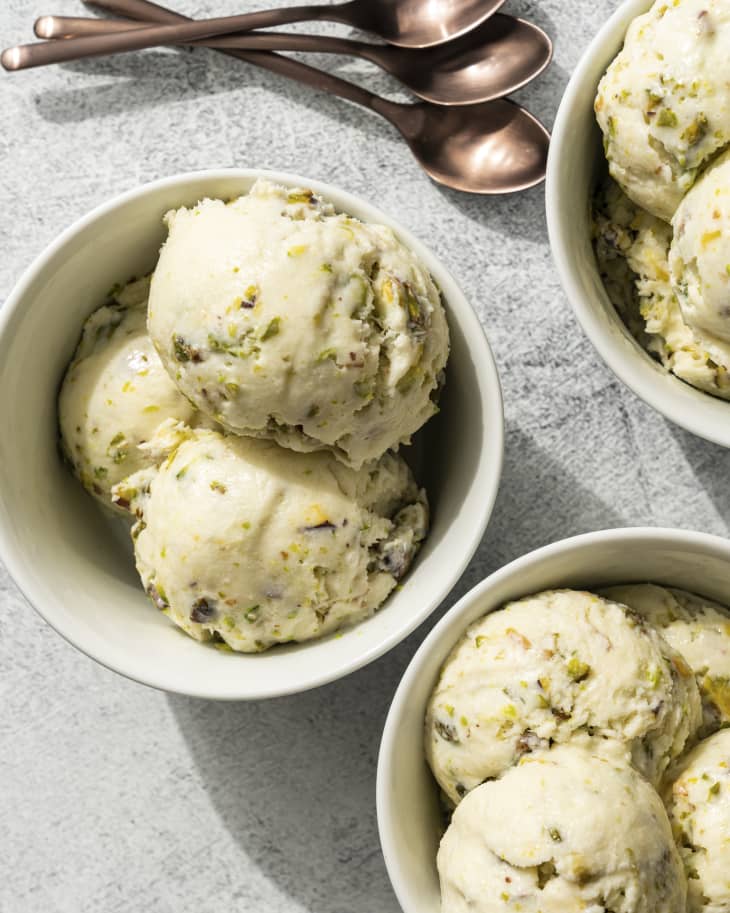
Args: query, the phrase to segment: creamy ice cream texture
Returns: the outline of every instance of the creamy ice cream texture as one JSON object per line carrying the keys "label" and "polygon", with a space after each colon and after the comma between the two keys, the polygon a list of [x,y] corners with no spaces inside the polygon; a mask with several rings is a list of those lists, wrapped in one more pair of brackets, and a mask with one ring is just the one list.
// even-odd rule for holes
{"label": "creamy ice cream texture", "polygon": [[[699,331],[686,322],[673,286],[669,260],[672,241],[672,229],[670,225],[640,209],[624,195],[612,181],[598,195],[594,211],[595,249],[601,275],[611,300],[634,335],[647,350],[679,378],[707,393],[730,399],[730,342]],[[727,236],[723,247],[727,250]]]}
{"label": "creamy ice cream texture", "polygon": [[146,310],[149,279],[143,278],[116,290],[109,302],[94,312],[85,323],[80,342],[63,380],[58,405],[62,447],[77,476],[88,490],[109,507],[111,488],[129,474],[150,465],[153,458],[139,446],[149,440],[159,425],[168,418],[188,422],[194,421],[196,410],[178,390],[166,372],[146,332]]}
{"label": "creamy ice cream texture", "polygon": [[669,816],[686,870],[688,887],[688,913],[725,913],[730,907],[730,732],[726,729],[701,742],[682,762],[668,791],[666,798]]}
{"label": "creamy ice cream texture", "polygon": [[701,734],[708,734],[730,724],[730,610],[708,599],[677,589],[648,584],[634,584],[608,588],[601,594],[611,600],[623,603],[641,614],[689,664],[696,676],[702,699],[704,718]]}
{"label": "creamy ice cream texture", "polygon": [[586,592],[565,590],[543,592],[507,605],[474,623],[446,660],[427,708],[425,731],[426,757],[439,784],[453,804],[485,780],[501,775],[524,756],[555,743],[578,742],[589,744],[591,751],[610,754],[632,764],[652,782],[657,784],[670,762],[679,756],[701,722],[700,696],[690,667],[653,628],[621,605]]}
{"label": "creamy ice cream texture", "polygon": [[206,199],[193,208],[167,213],[168,238],[162,249],[151,286],[148,330],[171,377],[197,407],[236,433],[273,439],[297,451],[330,450],[342,461],[356,468],[404,442],[437,410],[436,400],[449,350],[449,333],[439,292],[425,268],[387,227],[364,223],[340,213],[308,190],[289,190],[259,180],[249,194],[228,203]]}
{"label": "creamy ice cream texture", "polygon": [[546,753],[525,756],[499,779],[477,787],[458,805],[439,848],[437,861],[442,893],[442,913],[580,913],[611,910],[615,913],[685,913],[686,882],[666,813],[658,795],[636,771],[591,755],[577,746],[562,745]]}
{"label": "creamy ice cream texture", "polygon": [[669,263],[672,288],[677,297],[685,322],[698,334],[705,338],[708,347],[716,347],[719,339],[721,345],[730,347],[730,153],[726,153],[713,163],[680,203],[672,220],[673,236],[669,253]]}
{"label": "creamy ice cream texture", "polygon": [[237,651],[257,652],[274,644],[308,640],[368,617],[380,606],[406,572],[428,529],[427,501],[402,458],[390,452],[359,470],[350,469],[328,452],[302,454],[287,450],[271,441],[190,429],[168,422],[148,446],[157,458],[168,453],[158,470],[142,470],[116,487],[114,496],[138,516],[133,532],[137,567],[145,589],[155,605],[195,639],[221,641]]}
{"label": "creamy ice cream texture", "polygon": [[730,140],[730,53],[730,3],[726,0],[657,0],[648,12],[631,22],[622,50],[610,65],[599,86],[595,104],[596,115],[604,137],[604,144],[611,174],[638,205],[659,218],[669,221],[702,167]]}

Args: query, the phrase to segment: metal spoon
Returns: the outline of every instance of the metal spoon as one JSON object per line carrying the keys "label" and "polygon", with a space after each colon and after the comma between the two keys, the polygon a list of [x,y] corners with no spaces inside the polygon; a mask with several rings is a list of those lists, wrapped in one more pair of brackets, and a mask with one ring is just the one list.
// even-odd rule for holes
{"label": "metal spoon", "polygon": [[[391,44],[404,47],[427,47],[443,43],[466,33],[487,19],[502,6],[505,0],[394,0],[352,0],[332,5],[310,5],[264,11],[237,17],[229,17],[231,25],[226,32],[266,28],[302,21],[319,20],[339,22],[374,34]],[[92,0],[82,0],[85,4],[102,8],[113,15],[128,16],[123,11],[127,6],[125,0],[104,0],[103,4]],[[232,20],[247,18],[252,21],[255,16],[259,23],[235,26]]]}
{"label": "metal spoon", "polygon": [[[373,33],[393,44],[406,47],[426,47],[443,43],[468,31],[494,13],[505,0],[401,0],[397,3],[387,0],[350,0],[345,3],[325,6],[309,5],[168,25],[155,25],[142,29],[96,36],[71,38],[58,45],[54,42],[21,46],[4,51],[1,60],[5,69],[15,70],[89,57],[138,50],[159,45],[180,43],[307,20],[326,20],[344,23]],[[119,14],[125,3],[111,0],[103,7]]]}
{"label": "metal spoon", "polygon": [[[424,102],[413,105],[394,103],[328,73],[274,53],[235,50],[223,52],[263,68],[362,105],[385,117],[400,131],[420,165],[436,181],[454,189],[481,194],[508,193],[526,189],[544,180],[549,136],[545,129],[530,113],[508,100],[498,100],[475,105],[444,108]],[[114,12],[134,18],[169,22],[184,19],[181,15],[144,0],[113,0]]]}
{"label": "metal spoon", "polygon": [[[450,105],[470,104],[502,97],[518,89],[540,74],[549,64],[552,54],[552,42],[542,30],[526,21],[501,14],[496,14],[466,35],[435,47],[423,49],[400,48],[390,45],[377,45],[335,37],[265,32],[197,41],[191,43],[221,49],[305,51],[352,55],[368,60],[394,76],[417,96],[437,104]],[[146,27],[147,23],[57,16],[42,16],[35,23],[35,33],[39,38],[48,39],[94,35]]]}

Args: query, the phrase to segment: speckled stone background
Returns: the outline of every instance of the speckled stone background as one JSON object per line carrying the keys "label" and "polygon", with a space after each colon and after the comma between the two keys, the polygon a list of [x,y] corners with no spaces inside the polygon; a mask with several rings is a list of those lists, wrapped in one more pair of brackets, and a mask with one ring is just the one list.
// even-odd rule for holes
{"label": "speckled stone background", "polygon": [[[0,76],[0,299],[6,296],[23,269],[67,224],[117,193],[170,173],[214,166],[260,166],[293,171],[348,187],[393,214],[431,246],[458,278],[485,325],[498,362],[505,394],[507,445],[502,489],[489,530],[462,581],[433,618],[393,652],[342,682],[296,697],[256,704],[220,705],[158,693],[108,672],[67,645],[40,620],[0,569],[0,707],[0,910],[4,913],[234,913],[397,913],[378,844],[374,806],[375,764],[381,729],[394,689],[414,650],[443,611],[487,573],[530,549],[574,533],[624,525],[671,525],[728,534],[730,453],[669,425],[615,380],[586,342],[561,291],[547,245],[542,188],[508,199],[475,199],[441,189],[424,177],[392,127],[367,112],[213,53],[158,51]],[[589,39],[616,6],[615,0],[508,0],[505,10],[532,18],[555,38],[555,60],[547,74],[519,96],[549,127],[571,70]],[[33,18],[40,13],[83,14],[79,0],[4,0],[0,14],[1,45],[30,40]],[[397,87],[375,69],[340,57],[316,61],[398,99]],[[179,1],[179,9],[193,16],[232,13],[262,5],[233,0]]]}

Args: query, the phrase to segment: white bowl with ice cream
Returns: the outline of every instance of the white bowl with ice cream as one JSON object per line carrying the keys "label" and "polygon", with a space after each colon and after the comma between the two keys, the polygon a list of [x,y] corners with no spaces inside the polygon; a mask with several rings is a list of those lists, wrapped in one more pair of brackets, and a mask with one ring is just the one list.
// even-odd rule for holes
{"label": "white bowl with ice cream", "polygon": [[[370,662],[395,645],[428,616],[454,585],[481,539],[492,509],[501,473],[503,430],[501,396],[496,368],[479,320],[447,270],[419,241],[371,205],[336,188],[292,175],[250,170],[224,170],[179,175],[135,189],[94,210],[63,233],[26,271],[4,306],[0,326],[0,414],[7,432],[0,449],[0,556],[25,596],[52,627],[86,654],[123,675],[161,689],[221,700],[255,699],[301,691],[332,681]],[[118,519],[105,517],[58,456],[57,389],[87,316],[102,302],[110,286],[152,270],[166,232],[161,218],[169,209],[194,205],[204,197],[229,199],[246,193],[260,177],[288,187],[307,187],[356,219],[388,226],[422,260],[442,291],[451,335],[451,353],[439,413],[416,435],[412,448],[403,448],[431,502],[432,529],[412,569],[379,612],[359,623],[319,639],[252,654],[234,654],[188,639],[151,605],[137,579],[127,531]]]}
{"label": "white bowl with ice cream", "polygon": [[[555,121],[547,170],[546,199],[548,226],[553,254],[564,290],[588,338],[614,373],[643,400],[677,425],[723,446],[730,447],[730,404],[721,398],[707,393],[682,380],[649,355],[630,332],[611,301],[603,283],[592,244],[592,200],[595,189],[606,173],[606,159],[601,147],[601,133],[596,122],[594,103],[600,79],[621,49],[625,34],[633,20],[653,7],[649,0],[626,0],[608,20],[585,51],[568,84]],[[667,134],[668,145],[676,139],[671,133],[679,131],[672,106],[644,84],[645,71],[639,64],[635,85],[620,91],[642,97],[638,103],[659,106],[647,113]],[[677,352],[673,357],[684,360],[688,377],[695,373],[700,387],[707,382],[708,368],[687,352]],[[675,32],[685,34],[684,44],[677,46],[680,54],[696,53],[694,35],[704,27],[700,19]],[[702,111],[680,135],[684,144],[701,141],[706,122]],[[657,202],[653,188],[641,187],[644,172],[637,166],[638,175],[626,177],[643,204]],[[717,360],[712,339],[706,341],[707,320],[700,319],[692,329],[701,336],[702,349],[711,368]],[[656,204],[666,218],[686,190],[684,173],[680,173],[669,202]],[[691,297],[683,311],[689,320],[694,322]],[[653,162],[650,149],[640,166],[650,169]],[[682,118],[680,105],[692,103],[684,98],[674,105]],[[625,146],[639,148],[639,143],[627,139]],[[725,112],[730,106],[730,92],[723,102]],[[726,372],[721,378],[727,399]],[[724,284],[730,273],[717,278]],[[713,232],[702,234],[703,243]]]}
{"label": "white bowl with ice cream", "polygon": [[[725,605],[730,605],[730,542],[702,533],[665,529],[636,528],[601,531],[570,538],[531,552],[502,568],[471,590],[441,619],[417,651],[400,682],[385,724],[378,763],[377,808],[381,843],[390,878],[404,913],[440,913],[441,903],[436,859],[444,823],[438,787],[426,761],[424,730],[427,708],[444,662],[472,623],[511,601],[545,590],[568,588],[592,590],[618,584],[649,581],[694,592]],[[495,889],[493,877],[483,870],[482,896],[491,898]],[[519,821],[511,821],[506,810],[502,828],[505,835],[521,830]],[[469,847],[464,846],[460,859],[469,860]],[[508,884],[499,890],[512,891]]]}

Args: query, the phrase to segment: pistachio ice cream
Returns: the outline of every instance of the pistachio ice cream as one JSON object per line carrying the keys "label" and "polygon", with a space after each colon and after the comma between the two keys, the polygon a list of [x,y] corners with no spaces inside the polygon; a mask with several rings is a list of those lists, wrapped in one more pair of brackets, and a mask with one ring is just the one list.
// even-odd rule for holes
{"label": "pistachio ice cream", "polygon": [[668,790],[666,798],[670,820],[686,870],[688,887],[688,913],[726,913],[730,908],[730,731],[726,729],[701,742],[681,763]]}
{"label": "pistachio ice cream", "polygon": [[633,765],[653,783],[658,783],[669,763],[679,756],[701,723],[700,699],[694,676],[686,661],[643,619],[616,602],[582,591],[562,590],[541,593],[511,603],[473,623],[447,659],[428,704],[425,727],[426,756],[435,777],[448,799],[455,804],[483,781],[500,776],[524,756],[557,743],[576,742],[589,744],[591,752],[609,754]]}
{"label": "pistachio ice cream", "polygon": [[474,788],[456,809],[439,848],[437,862],[442,894],[442,913],[594,913],[685,913],[686,880],[664,807],[654,789],[635,770],[592,755],[575,745],[560,745],[549,751],[525,756],[499,779]]}
{"label": "pistachio ice cream", "polygon": [[449,351],[449,333],[439,291],[421,261],[385,226],[365,223],[339,212],[308,189],[290,190],[259,180],[248,194],[228,203],[210,199],[166,214],[168,233],[151,285],[148,329],[163,362],[178,387],[201,410],[235,433],[272,439],[289,448],[305,452],[327,449],[355,468],[404,442],[437,411],[436,401]]}
{"label": "pistachio ice cream", "polygon": [[725,354],[730,347],[730,153],[726,153],[710,165],[707,170],[679,204],[672,221],[673,237],[669,252],[669,264],[672,288],[676,296],[685,322],[705,343],[709,349],[719,347]]}
{"label": "pistachio ice cream", "polygon": [[168,454],[158,469],[143,470],[115,487],[115,498],[137,515],[132,532],[138,572],[153,603],[196,640],[220,640],[236,651],[257,652],[276,644],[313,639],[372,615],[406,573],[427,531],[428,513],[425,497],[402,458],[390,452],[358,471],[345,466],[329,452],[295,453],[271,441],[190,429],[168,422],[150,444],[151,449]]}
{"label": "pistachio ice cream", "polygon": [[638,206],[665,221],[670,221],[684,195],[692,186],[700,169],[730,141],[730,3],[726,0],[656,0],[650,10],[630,23],[622,49],[601,80],[595,102],[596,116],[604,137],[604,145],[611,175]]}
{"label": "pistachio ice cream", "polygon": [[633,335],[651,355],[679,378],[704,392],[730,400],[730,342],[701,332],[686,322],[673,285],[669,260],[673,236],[671,225],[638,208],[614,182],[610,181],[599,190],[594,202],[594,245],[600,273],[610,299]]}
{"label": "pistachio ice cream", "polygon": [[724,148],[730,141],[730,0],[657,0],[648,12],[631,22],[622,48],[601,80],[595,101],[596,118],[604,136],[604,147],[612,180],[600,188],[594,202],[594,242],[600,272],[610,298],[636,339],[673,374],[704,392],[730,400],[730,244],[727,226],[730,218],[730,162]]}
{"label": "pistachio ice cream", "polygon": [[633,584],[608,588],[601,594],[607,598],[625,604],[643,616],[689,664],[696,676],[703,704],[703,722],[701,734],[709,734],[724,726],[730,726],[730,610],[710,600],[679,589],[647,584]]}
{"label": "pistachio ice cream", "polygon": [[90,492],[106,505],[111,505],[110,494],[112,486],[128,475],[151,464],[151,456],[139,446],[149,440],[161,422],[170,418],[186,422],[194,421],[196,410],[179,391],[166,372],[146,332],[146,310],[149,279],[144,278],[112,291],[108,302],[92,314],[85,323],[81,339],[63,380],[58,406],[62,448],[76,475]]}

